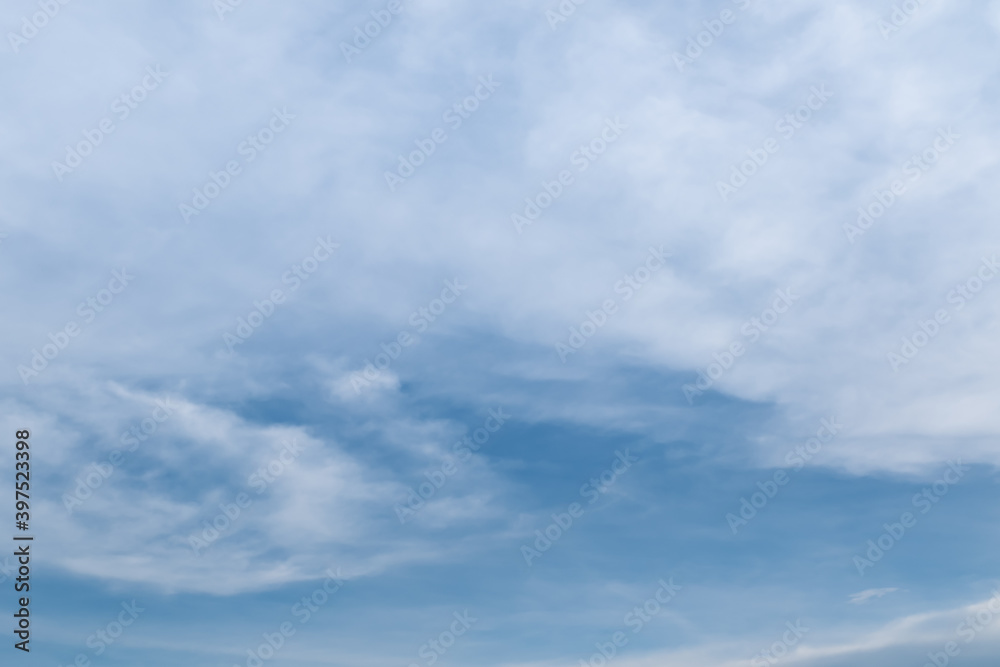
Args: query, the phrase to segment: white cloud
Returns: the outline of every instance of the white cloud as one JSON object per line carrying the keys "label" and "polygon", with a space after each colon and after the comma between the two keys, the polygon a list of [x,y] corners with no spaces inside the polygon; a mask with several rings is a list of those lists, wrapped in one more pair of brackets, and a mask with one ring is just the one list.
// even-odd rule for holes
{"label": "white cloud", "polygon": [[877,599],[899,590],[898,588],[881,588],[877,589],[869,589],[850,595],[850,602],[853,604],[864,604],[873,599]]}

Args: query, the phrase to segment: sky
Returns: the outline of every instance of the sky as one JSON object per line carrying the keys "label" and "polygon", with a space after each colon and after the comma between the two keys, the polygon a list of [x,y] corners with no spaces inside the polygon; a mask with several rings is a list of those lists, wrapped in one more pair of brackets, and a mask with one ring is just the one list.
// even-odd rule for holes
{"label": "sky", "polygon": [[[31,431],[31,655],[16,649],[9,629],[2,664],[201,666],[738,667],[982,667],[1000,656],[998,494],[1000,245],[995,184],[1000,171],[1000,1],[721,0],[711,2],[378,0],[354,3],[205,0],[111,6],[72,0],[11,0],[3,6],[0,121],[0,304],[6,317],[0,349],[4,497],[13,496],[16,431]],[[13,546],[0,559],[5,614],[16,611]]]}

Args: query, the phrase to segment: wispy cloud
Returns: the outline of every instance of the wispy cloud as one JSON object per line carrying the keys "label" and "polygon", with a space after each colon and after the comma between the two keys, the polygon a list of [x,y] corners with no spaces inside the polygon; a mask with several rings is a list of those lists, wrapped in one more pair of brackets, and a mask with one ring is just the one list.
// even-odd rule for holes
{"label": "wispy cloud", "polygon": [[877,599],[898,591],[898,588],[881,588],[877,589],[868,589],[851,595],[849,601],[853,604],[864,604],[873,599]]}

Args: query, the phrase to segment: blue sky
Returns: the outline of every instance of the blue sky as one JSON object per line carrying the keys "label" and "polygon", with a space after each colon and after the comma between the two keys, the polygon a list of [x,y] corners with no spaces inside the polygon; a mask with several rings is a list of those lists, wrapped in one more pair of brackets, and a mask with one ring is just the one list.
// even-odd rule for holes
{"label": "blue sky", "polygon": [[57,665],[471,665],[487,667],[843,666],[993,665],[1000,650],[1000,577],[997,573],[997,316],[998,2],[542,2],[471,3],[431,0],[355,4],[195,1],[115,7],[16,0],[4,8],[0,272],[5,277],[2,420],[7,433],[31,427],[34,452],[34,659]]}

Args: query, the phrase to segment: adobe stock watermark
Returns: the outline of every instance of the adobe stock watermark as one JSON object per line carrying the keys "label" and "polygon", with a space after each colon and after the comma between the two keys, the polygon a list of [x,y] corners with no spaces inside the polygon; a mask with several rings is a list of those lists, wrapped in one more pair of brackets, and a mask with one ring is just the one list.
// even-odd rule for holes
{"label": "adobe stock watermark", "polygon": [[[97,630],[86,639],[86,646],[93,650],[93,657],[100,657],[106,652],[108,648],[121,638],[127,628],[133,625],[145,609],[138,606],[137,601],[132,599],[131,603],[121,602],[122,611],[117,614],[116,618]],[[82,652],[76,655],[69,667],[90,667],[92,663],[91,656]]]}
{"label": "adobe stock watermark", "polygon": [[220,21],[224,21],[227,14],[234,12],[239,7],[243,4],[244,0],[214,0],[213,6]]}
{"label": "adobe stock watermark", "polygon": [[393,16],[397,16],[402,12],[403,6],[401,0],[390,0],[384,9],[374,10],[369,13],[373,19],[354,28],[353,46],[345,41],[341,41],[339,45],[347,63],[351,63],[353,58],[360,55],[394,20]]}
{"label": "adobe stock watermark", "polygon": [[[893,372],[898,372],[901,366],[910,364],[924,347],[928,345],[938,334],[943,326],[951,322],[951,315],[945,307],[935,311],[932,318],[918,321],[918,327],[910,334],[902,338],[898,351],[887,352],[887,360]],[[982,258],[980,266],[964,283],[960,283],[947,293],[946,299],[948,303],[953,305],[956,313],[964,308],[967,303],[975,299],[983,289],[1000,271],[1000,264],[995,253],[991,259]]]}
{"label": "adobe stock watermark", "polygon": [[[749,499],[740,497],[740,507],[736,513],[726,513],[725,519],[733,535],[738,534],[739,530],[756,517],[791,479],[785,468],[774,471],[771,479],[756,483],[759,490],[750,495]],[[798,445],[787,453],[784,459],[785,465],[794,472],[799,471],[822,450],[823,446],[835,438],[844,429],[843,424],[838,423],[836,417],[822,419],[814,437],[809,438],[804,444]]]}
{"label": "adobe stock watermark", "polygon": [[857,238],[864,235],[908,190],[909,184],[918,180],[936,164],[942,155],[950,150],[961,136],[953,132],[952,127],[938,129],[938,135],[932,143],[920,153],[912,156],[902,164],[901,168],[908,181],[896,178],[885,190],[876,190],[869,205],[858,208],[858,217],[855,223],[844,223],[843,228],[848,241],[853,245]]}
{"label": "adobe stock watermark", "polygon": [[889,16],[888,20],[880,17],[876,24],[878,29],[884,40],[888,40],[903,27],[908,24],[915,14],[916,14],[928,0],[903,0],[905,1],[893,5],[893,9]]}
{"label": "adobe stock watermark", "polygon": [[[448,628],[420,646],[417,651],[418,657],[422,659],[424,665],[430,666],[435,664],[456,642],[460,638],[466,634],[479,619],[470,616],[468,610],[464,610],[461,614],[457,612],[452,613],[453,619]],[[409,667],[420,667],[420,663],[410,663]]]}
{"label": "adobe stock watermark", "polygon": [[[330,600],[343,586],[345,582],[338,567],[335,573],[331,567],[324,572],[326,578],[323,583],[291,607],[290,614],[302,625],[308,623]],[[236,663],[232,667],[261,667],[275,656],[279,650],[285,646],[290,638],[296,634],[297,630],[290,619],[279,624],[275,632],[265,632],[261,636],[264,641],[256,647],[246,650],[247,657],[243,665]]]}
{"label": "adobe stock watermark", "polygon": [[[532,225],[541,216],[543,211],[560,198],[568,187],[575,183],[575,177],[570,169],[560,171],[552,181],[541,181],[542,189],[533,196],[525,198],[525,206],[521,214],[516,212],[511,215],[511,220],[518,234],[522,233],[524,227]],[[615,119],[606,119],[604,128],[601,133],[574,151],[570,157],[570,164],[579,174],[585,171],[607,151],[611,144],[615,143],[629,126],[622,122],[616,115]]]}
{"label": "adobe stock watermark", "polygon": [[281,277],[282,284],[288,286],[287,294],[280,288],[275,288],[270,291],[268,297],[253,303],[253,307],[246,317],[238,317],[233,332],[225,331],[222,337],[229,354],[234,354],[237,346],[246,342],[275,312],[277,307],[284,304],[288,296],[293,294],[340,248],[340,244],[332,241],[329,235],[325,237],[317,237],[315,246],[302,260],[292,265]]}
{"label": "adobe stock watermark", "polygon": [[[352,373],[350,380],[351,385],[357,395],[380,379],[383,372],[390,368],[393,362],[398,359],[406,349],[420,342],[419,336],[403,329],[390,343],[381,343],[382,352],[376,354],[373,361],[366,359],[362,371]],[[457,301],[468,286],[463,284],[457,279],[444,281],[445,286],[439,297],[430,301],[427,306],[421,307],[412,313],[409,319],[409,323],[416,333],[424,333],[453,304]]]}
{"label": "adobe stock watermark", "polygon": [[17,573],[18,569],[17,565],[13,562],[11,560],[9,556],[4,556],[0,564],[0,584],[5,583],[9,579],[13,579]]}
{"label": "adobe stock watermark", "polygon": [[242,158],[229,160],[220,171],[209,171],[209,178],[202,186],[194,188],[190,203],[185,202],[179,203],[179,213],[185,224],[189,224],[192,217],[199,215],[230,186],[234,178],[242,174],[245,166],[255,161],[260,154],[266,151],[269,145],[282,133],[287,129],[296,116],[289,113],[286,108],[279,110],[275,108],[266,124],[239,144],[235,149],[238,156]]}
{"label": "adobe stock watermark", "polygon": [[100,488],[125,461],[128,453],[134,452],[159,429],[159,426],[169,420],[178,406],[171,404],[171,398],[155,399],[155,406],[148,417],[121,434],[120,442],[129,447],[124,451],[116,449],[109,454],[106,461],[91,463],[80,475],[75,478],[76,486],[71,494],[64,493],[62,499],[64,506],[69,514],[82,505]]}
{"label": "adobe stock watermark", "polygon": [[452,445],[452,453],[439,468],[424,473],[427,481],[420,483],[416,488],[410,487],[406,498],[402,504],[398,503],[393,508],[400,523],[404,524],[415,516],[447,482],[459,472],[463,464],[472,459],[474,454],[487,444],[494,433],[498,432],[510,417],[501,407],[494,410],[489,410],[488,416],[481,427],[477,428],[469,435],[464,436]]}
{"label": "adobe stock watermark", "polygon": [[[901,514],[898,522],[882,524],[884,531],[877,539],[868,541],[868,548],[863,556],[855,555],[853,561],[859,575],[864,576],[866,570],[871,568],[885,556],[894,546],[900,542],[908,531],[917,525],[919,517],[908,510]],[[956,462],[949,462],[949,468],[941,478],[912,497],[910,504],[923,515],[929,513],[948,493],[951,487],[959,483],[968,470],[968,466],[963,466],[960,459]]]}
{"label": "adobe stock watermark", "polygon": [[[656,582],[659,586],[653,595],[627,613],[623,619],[623,625],[632,630],[633,635],[640,633],[652,620],[662,612],[666,605],[672,601],[683,587],[674,583],[672,576],[668,582],[661,578]],[[580,659],[580,667],[604,667],[616,657],[621,649],[628,645],[630,639],[624,630],[618,630],[612,634],[608,641],[595,643],[596,651],[590,655],[588,659]]]}
{"label": "adobe stock watermark", "polygon": [[761,336],[772,328],[800,297],[792,294],[792,287],[776,290],[776,297],[769,308],[765,308],[758,317],[753,317],[743,323],[739,329],[746,341],[738,340],[734,341],[722,351],[712,354],[715,361],[709,364],[704,371],[698,371],[698,378],[694,384],[686,384],[681,388],[690,406],[694,404],[694,399],[710,389],[716,381],[723,377]]}
{"label": "adobe stock watermark", "polygon": [[[86,158],[90,156],[103,141],[117,129],[114,118],[107,116],[98,122],[96,128],[83,130],[83,139],[73,146],[67,145],[63,162],[52,161],[53,172],[60,183],[69,174],[82,165]],[[169,74],[169,72],[163,72],[158,65],[146,67],[145,74],[138,84],[112,101],[109,109],[119,122],[125,121],[148,97],[150,93],[158,88]]]}
{"label": "adobe stock watermark", "polygon": [[38,35],[61,10],[65,6],[72,0],[38,0],[37,4],[41,11],[35,12],[29,16],[23,16],[21,20],[20,29],[17,33],[9,31],[7,37],[14,54],[19,54],[21,48]]}
{"label": "adobe stock watermark", "polygon": [[[528,567],[532,566],[534,561],[547,551],[573,526],[575,521],[583,516],[586,508],[578,502],[568,504],[566,512],[551,514],[552,522],[542,530],[534,530],[536,537],[533,545],[521,544],[520,551]],[[623,451],[615,450],[616,456],[609,468],[582,485],[579,491],[580,497],[589,499],[588,506],[597,502],[603,494],[607,493],[620,476],[630,469],[639,459],[626,449]]]}
{"label": "adobe stock watermark", "polygon": [[[725,32],[726,28],[736,22],[738,15],[729,9],[723,9],[717,17],[702,22],[704,29],[688,39],[688,45],[683,53],[677,52],[673,53],[673,60],[679,72],[683,72],[685,66],[692,64]],[[750,7],[752,0],[732,0],[743,12]]]}
{"label": "adobe stock watermark", "polygon": [[[436,152],[438,146],[446,142],[450,136],[444,128],[438,127],[429,132],[426,138],[414,140],[415,149],[406,156],[398,155],[398,162],[395,172],[385,171],[384,176],[389,189],[392,193],[410,177]],[[479,77],[478,84],[468,96],[449,107],[442,115],[442,119],[452,131],[456,130],[480,107],[481,103],[489,100],[501,84],[493,80],[493,74]]]}
{"label": "adobe stock watermark", "polygon": [[786,630],[779,639],[766,649],[762,650],[751,659],[751,667],[769,667],[777,663],[784,657],[796,646],[800,643],[805,634],[809,633],[809,628],[802,625],[802,620],[796,620],[795,624],[786,621]]}
{"label": "adobe stock watermark", "polygon": [[[1000,612],[1000,588],[993,591],[991,599],[982,605],[975,613],[968,616],[956,627],[956,634],[966,645],[970,644],[995,621]],[[962,649],[957,641],[949,641],[943,646],[941,651],[927,653],[928,661],[922,667],[947,667],[953,659],[961,654]]]}
{"label": "adobe stock watermark", "polygon": [[565,22],[574,14],[579,6],[585,4],[587,0],[561,0],[554,10],[552,9],[546,10],[545,17],[553,33],[559,24]]}
{"label": "adobe stock watermark", "polygon": [[[569,327],[569,336],[566,342],[558,341],[555,345],[555,350],[563,364],[567,363],[568,356],[577,352],[608,322],[611,317],[619,312],[619,304],[614,296],[603,301],[598,309],[586,311],[586,318],[577,326]],[[658,248],[650,246],[645,261],[622,277],[613,287],[615,294],[622,294],[622,302],[626,303],[646,285],[658,271],[666,265],[666,260],[673,255],[662,246]]]}
{"label": "adobe stock watermark", "polygon": [[[723,203],[728,201],[729,197],[738,191],[767,164],[771,156],[780,151],[781,142],[773,137],[767,137],[760,148],[747,150],[747,158],[737,165],[733,165],[728,182],[717,181],[716,186]],[[833,93],[827,90],[824,83],[818,87],[812,86],[804,104],[800,106],[792,112],[786,114],[775,123],[774,128],[786,142],[812,118],[813,113],[822,109]]]}
{"label": "adobe stock watermark", "polygon": [[76,312],[82,319],[82,324],[72,319],[59,332],[47,334],[49,342],[43,344],[40,349],[34,348],[30,351],[31,357],[28,365],[19,365],[17,369],[23,384],[27,385],[31,379],[38,377],[70,344],[83,330],[86,326],[94,322],[98,315],[104,312],[128,286],[134,277],[125,269],[111,271],[112,277],[107,286],[78,305]]}
{"label": "adobe stock watermark", "polygon": [[[220,512],[211,519],[202,522],[203,529],[200,534],[191,534],[188,539],[189,545],[197,557],[210,546],[221,538],[253,504],[254,500],[247,492],[239,492],[231,503],[223,503],[219,504]],[[278,455],[249,475],[246,485],[260,497],[270,486],[288,470],[301,454],[304,449],[293,439],[284,443]]]}

